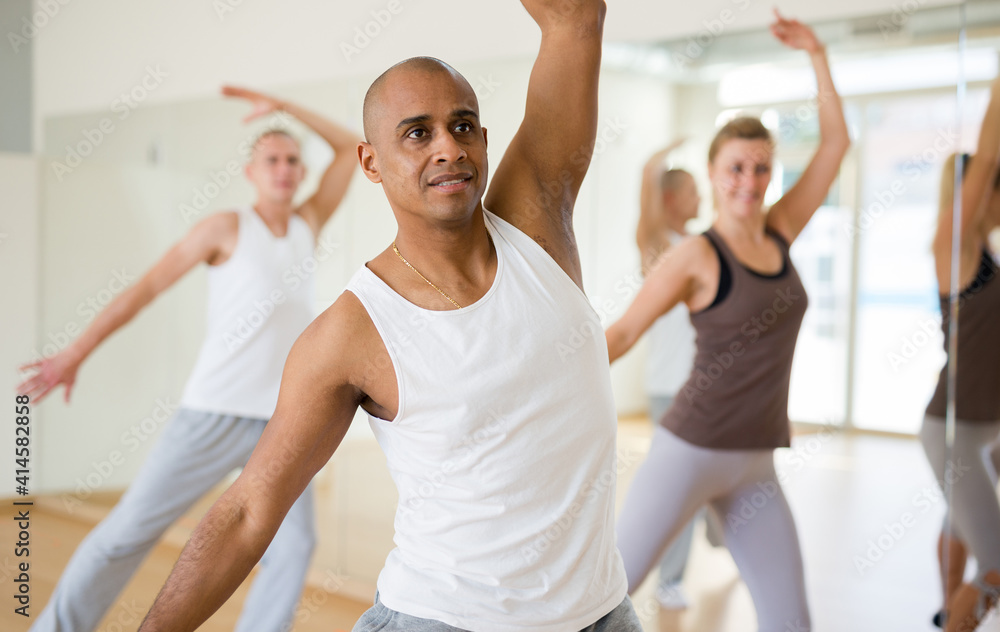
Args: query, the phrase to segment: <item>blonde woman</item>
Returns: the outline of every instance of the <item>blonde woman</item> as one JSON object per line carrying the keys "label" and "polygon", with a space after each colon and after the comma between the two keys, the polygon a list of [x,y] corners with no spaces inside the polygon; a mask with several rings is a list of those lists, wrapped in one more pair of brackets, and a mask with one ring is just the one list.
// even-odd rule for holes
{"label": "blonde woman", "polygon": [[639,586],[658,558],[700,507],[708,504],[726,526],[726,541],[754,600],[760,631],[807,630],[811,627],[804,584],[803,567],[793,518],[775,476],[773,450],[789,445],[788,390],[793,350],[808,300],[787,251],[827,195],[850,143],[839,97],[833,84],[823,45],[809,27],[778,15],[771,32],[785,45],[808,52],[817,78],[821,143],[801,179],[768,211],[763,206],[764,194],[770,182],[774,141],[758,119],[738,117],[720,130],[709,149],[709,172],[719,215],[711,229],[676,246],[651,273],[627,313],[606,332],[611,361],[623,355],[658,318],[680,302],[687,304],[697,335],[695,364],[689,379],[655,431],[649,456],[637,473],[618,522],[618,540],[632,592]]}

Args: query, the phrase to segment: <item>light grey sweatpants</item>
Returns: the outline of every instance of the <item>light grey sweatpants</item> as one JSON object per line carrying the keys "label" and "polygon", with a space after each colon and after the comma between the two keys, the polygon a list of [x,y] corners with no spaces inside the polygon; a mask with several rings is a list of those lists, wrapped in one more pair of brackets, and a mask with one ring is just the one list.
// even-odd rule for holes
{"label": "light grey sweatpants", "polygon": [[926,416],[920,434],[925,452],[940,485],[951,485],[949,513],[953,534],[966,544],[970,553],[977,561],[977,580],[981,581],[989,570],[1000,570],[1000,506],[996,493],[997,476],[990,453],[1000,433],[1000,422],[973,422],[957,420],[952,454],[947,453],[945,445],[945,421],[939,417]]}
{"label": "light grey sweatpants", "polygon": [[[372,608],[365,612],[355,625],[352,632],[469,632],[439,621],[411,616],[390,609],[384,606],[376,593],[375,602]],[[627,595],[622,603],[609,613],[580,632],[642,632],[642,626]],[[545,604],[539,604],[541,609]]]}
{"label": "light grey sweatpants", "polygon": [[[180,408],[171,419],[134,480],[115,508],[81,543],[62,574],[51,599],[30,630],[34,632],[91,632],[101,621],[140,564],[168,527],[229,473],[246,464],[263,431],[268,420],[237,417]],[[260,570],[246,599],[236,630],[243,632],[276,632],[290,629],[315,543],[312,490],[310,485],[292,507],[262,559]]]}
{"label": "light grey sweatpants", "polygon": [[693,445],[679,438],[661,426],[657,425],[648,457],[640,467],[629,490],[617,524],[618,546],[624,561],[630,594],[641,584],[662,553],[702,506],[708,504],[724,527],[725,541],[754,602],[760,632],[808,632],[811,628],[805,588],[803,564],[794,520],[775,473],[772,450],[712,450]]}

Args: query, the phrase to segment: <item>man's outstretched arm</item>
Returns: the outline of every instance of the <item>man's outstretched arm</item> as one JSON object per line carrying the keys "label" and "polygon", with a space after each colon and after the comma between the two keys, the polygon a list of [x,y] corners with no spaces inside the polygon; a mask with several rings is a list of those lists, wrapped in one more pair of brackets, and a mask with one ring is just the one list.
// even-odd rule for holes
{"label": "man's outstretched arm", "polygon": [[94,320],[86,330],[67,347],[55,355],[21,366],[21,371],[34,370],[33,374],[22,381],[16,388],[19,393],[29,395],[38,402],[61,383],[65,388],[64,401],[68,403],[81,365],[106,339],[129,322],[143,309],[199,263],[209,263],[219,255],[222,244],[232,230],[225,214],[215,214],[200,221],[179,241],[173,246],[133,285],[112,301]]}
{"label": "man's outstretched arm", "polygon": [[173,632],[195,630],[228,599],[260,559],[288,511],[318,470],[327,462],[344,437],[362,396],[345,376],[346,359],[352,354],[350,339],[357,334],[345,319],[349,314],[343,296],[298,338],[285,364],[277,408],[250,459],[237,481],[219,498],[198,525],[139,630]]}
{"label": "man's outstretched arm", "polygon": [[598,109],[598,87],[605,6],[604,0],[521,0],[542,31],[541,47],[530,77],[524,120],[497,169],[485,201],[486,208],[512,223],[543,246],[578,285],[582,284],[579,260],[572,228],[572,213],[576,198],[590,163],[596,136]]}

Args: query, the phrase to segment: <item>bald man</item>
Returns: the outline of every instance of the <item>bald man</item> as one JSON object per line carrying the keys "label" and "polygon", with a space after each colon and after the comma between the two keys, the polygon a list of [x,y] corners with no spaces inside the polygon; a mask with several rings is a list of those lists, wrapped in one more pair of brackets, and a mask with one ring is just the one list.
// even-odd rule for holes
{"label": "bald man", "polygon": [[595,143],[599,65],[605,5],[602,0],[521,0],[542,31],[541,48],[530,79],[525,118],[497,171],[484,208],[487,174],[486,131],[481,125],[476,95],[464,77],[441,61],[417,57],[391,68],[372,85],[365,101],[365,135],[358,152],[365,176],[382,186],[399,226],[395,242],[355,273],[344,294],[301,335],[286,364],[276,413],[244,471],[198,527],[144,623],[141,630],[193,630],[226,600],[259,558],[294,498],[335,451],[359,406],[366,411],[399,492],[394,548],[379,577],[375,604],[354,627],[355,631],[477,630],[486,632],[594,630],[624,632],[642,630],[627,596],[623,565],[615,547],[613,522],[616,468],[616,419],[602,326],[581,288],[580,264],[572,228],[572,210]]}
{"label": "bald man", "polygon": [[[308,125],[336,152],[313,195],[298,205],[293,199],[306,174],[298,142],[285,131],[271,130],[258,137],[244,172],[257,192],[254,204],[214,214],[200,221],[132,287],[117,297],[71,345],[59,354],[27,366],[36,372],[17,388],[39,400],[62,384],[67,403],[79,368],[98,346],[199,263],[208,265],[207,332],[194,369],[186,384],[180,406],[165,428],[136,477],[112,512],[84,539],[68,563],[48,603],[31,628],[32,632],[87,632],[95,629],[162,534],[210,489],[246,462],[276,406],[282,366],[291,346],[314,317],[314,278],[286,274],[312,258],[318,235],[342,201],[357,165],[354,153],[359,139],[351,131],[299,106],[250,90],[226,87],[225,95],[246,100],[255,107],[246,120],[281,110]],[[301,490],[288,503],[294,505],[264,558],[235,630],[239,632],[277,632],[290,629],[315,542],[312,494]]]}

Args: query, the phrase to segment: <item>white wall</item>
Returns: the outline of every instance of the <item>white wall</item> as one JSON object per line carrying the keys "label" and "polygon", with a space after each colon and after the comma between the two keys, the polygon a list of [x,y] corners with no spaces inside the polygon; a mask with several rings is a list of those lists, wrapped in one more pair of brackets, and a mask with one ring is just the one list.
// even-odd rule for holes
{"label": "white wall", "polygon": [[[203,284],[199,275],[184,280],[109,339],[81,365],[70,404],[63,403],[61,393],[38,404],[46,419],[40,436],[43,460],[38,483],[46,490],[72,490],[81,500],[103,486],[123,487],[130,481],[168,415],[176,407],[187,353],[193,348],[186,330],[188,303],[200,295],[195,286]],[[137,280],[177,236],[180,219],[163,212],[168,194],[168,178],[164,171],[140,165],[117,165],[87,161],[57,187],[52,171],[45,170],[42,218],[42,313],[38,343],[31,355],[48,355],[65,347],[112,299]],[[124,437],[135,427],[134,440]]]}
{"label": "white wall", "polygon": [[[3,369],[4,413],[0,421],[0,464],[5,475],[0,480],[0,497],[13,496],[15,487],[13,478],[15,443],[14,388],[22,380],[16,367],[28,362],[30,349],[37,334],[38,312],[38,266],[39,248],[38,225],[38,162],[35,158],[19,154],[0,153],[0,189],[4,194],[4,202],[0,210],[0,276],[0,294],[3,298],[2,322],[4,326],[0,342],[0,365]],[[33,473],[29,487],[33,493],[38,490],[37,473],[41,470],[42,456],[38,434],[44,426],[35,406],[31,405],[30,447]]]}
{"label": "white wall", "polygon": [[[35,1],[40,28],[35,37],[35,131],[41,132],[41,120],[52,115],[107,108],[116,97],[141,82],[147,65],[160,66],[169,76],[148,97],[148,102],[185,99],[213,94],[224,81],[270,87],[298,84],[379,71],[410,55],[435,55],[454,63],[510,57],[534,52],[538,42],[537,29],[516,1],[449,3],[441,0],[361,0],[353,2],[298,1],[277,3],[258,0],[179,0],[155,2],[112,0],[60,3]],[[651,0],[610,0],[606,34],[607,41],[654,41],[696,34],[719,22],[725,10],[731,12],[727,32],[757,29],[770,22],[772,4],[740,0],[710,0],[686,3]],[[808,21],[893,12],[897,0],[844,0],[835,3],[789,0],[780,4],[783,11]],[[375,23],[378,33],[358,55],[345,55],[341,45],[353,45],[359,29],[365,30],[374,14],[392,17],[383,28]],[[929,0],[920,7],[956,4],[952,1]],[[56,7],[54,16],[47,17],[41,5]],[[232,5],[232,11],[219,12],[216,7]]]}

